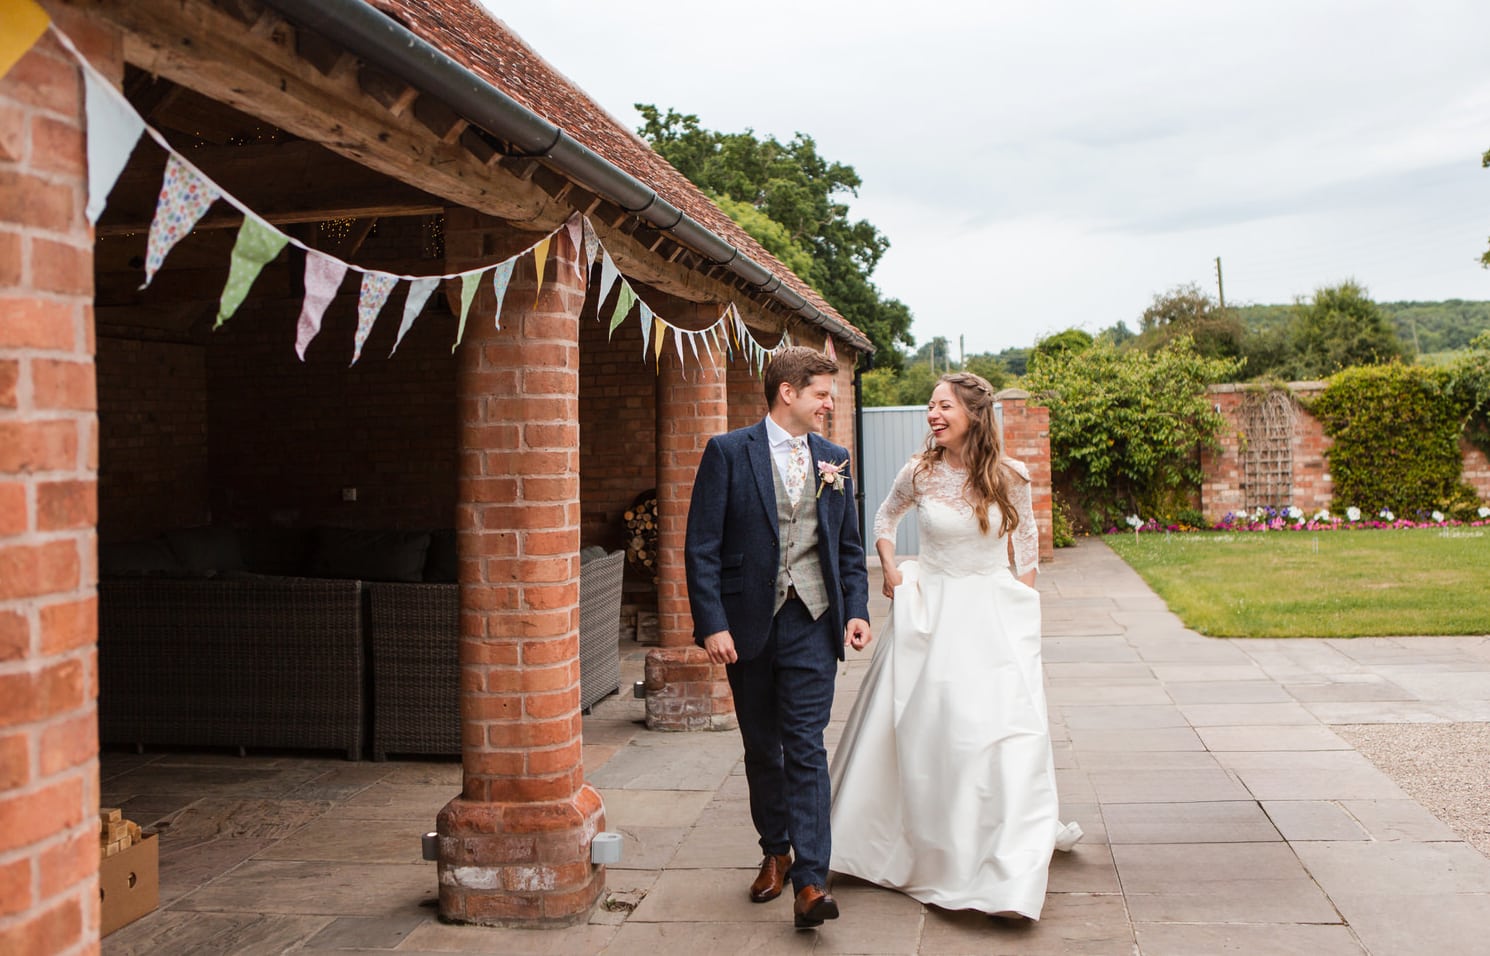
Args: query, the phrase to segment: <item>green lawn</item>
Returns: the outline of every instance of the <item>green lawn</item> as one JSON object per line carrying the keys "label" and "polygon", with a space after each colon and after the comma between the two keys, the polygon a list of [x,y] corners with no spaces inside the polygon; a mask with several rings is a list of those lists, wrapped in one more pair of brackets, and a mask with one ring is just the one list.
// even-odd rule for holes
{"label": "green lawn", "polygon": [[1306,532],[1218,532],[1115,534],[1102,539],[1136,570],[1191,630],[1218,637],[1347,637],[1401,635],[1490,634],[1490,528],[1466,528]]}

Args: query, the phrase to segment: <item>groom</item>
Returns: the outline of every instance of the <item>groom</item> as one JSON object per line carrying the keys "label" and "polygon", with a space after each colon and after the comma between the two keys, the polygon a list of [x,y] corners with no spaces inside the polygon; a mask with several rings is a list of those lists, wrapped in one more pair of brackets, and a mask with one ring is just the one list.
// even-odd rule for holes
{"label": "groom", "polygon": [[711,439],[706,446],[693,487],[685,549],[688,588],[696,640],[716,663],[725,663],[743,741],[752,818],[765,856],[749,896],[758,903],[779,897],[788,874],[795,890],[794,917],[796,927],[814,927],[839,915],[837,904],[826,891],[830,846],[830,786],[823,732],[829,718],[837,666],[846,642],[859,650],[871,641],[867,604],[867,575],[845,450],[818,435],[832,409],[836,363],[812,348],[792,347],[778,352],[763,373],[769,412],[762,422]]}

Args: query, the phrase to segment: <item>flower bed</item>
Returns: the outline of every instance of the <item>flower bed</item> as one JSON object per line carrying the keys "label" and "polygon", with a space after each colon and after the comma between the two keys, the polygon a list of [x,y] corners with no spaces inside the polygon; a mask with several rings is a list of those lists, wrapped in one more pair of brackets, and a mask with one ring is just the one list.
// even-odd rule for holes
{"label": "flower bed", "polygon": [[[1295,505],[1282,508],[1260,507],[1250,512],[1227,512],[1210,530],[1233,531],[1313,531],[1468,527],[1490,527],[1490,507],[1482,506],[1477,509],[1476,517],[1467,521],[1448,517],[1439,511],[1419,512],[1413,517],[1398,517],[1388,509],[1383,509],[1374,516],[1367,517],[1356,507],[1347,508],[1344,515],[1333,514],[1327,509],[1322,509],[1311,516]],[[1136,515],[1129,515],[1125,520],[1128,529],[1136,534],[1146,532],[1179,532],[1207,530],[1183,524],[1163,524],[1154,519],[1143,519]],[[1109,527],[1106,534],[1123,533],[1124,529]]]}

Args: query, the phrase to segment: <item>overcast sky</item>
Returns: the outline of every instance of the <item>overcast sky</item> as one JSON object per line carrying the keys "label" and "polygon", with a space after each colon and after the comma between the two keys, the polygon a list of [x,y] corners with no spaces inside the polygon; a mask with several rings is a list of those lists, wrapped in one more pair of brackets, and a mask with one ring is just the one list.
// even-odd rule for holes
{"label": "overcast sky", "polygon": [[1490,172],[1479,164],[1490,143],[1490,4],[1484,0],[1132,2],[754,0],[724,5],[684,0],[545,0],[520,4],[482,0],[524,40],[631,129],[638,126],[637,101],[698,115],[704,127],[788,138],[800,131],[815,137],[822,156],[854,166],[864,182],[850,212],[873,223],[893,243],[873,278],[884,292],[909,304],[917,340],[964,335],[968,354],[1024,345],[1073,325],[1093,331],[1123,319],[1132,328],[1155,294],[1190,281],[1216,293],[1215,257],[1221,257],[1227,303],[1284,303],[1353,277],[1379,301],[1490,298],[1490,273],[1477,263],[1490,241]]}

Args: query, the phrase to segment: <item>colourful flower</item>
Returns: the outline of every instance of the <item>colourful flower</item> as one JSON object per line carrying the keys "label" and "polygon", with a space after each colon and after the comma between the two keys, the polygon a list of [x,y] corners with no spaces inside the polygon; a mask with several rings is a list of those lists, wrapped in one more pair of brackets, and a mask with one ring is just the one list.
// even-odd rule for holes
{"label": "colourful flower", "polygon": [[841,494],[844,490],[844,472],[850,462],[846,459],[838,463],[823,461],[817,462],[819,484],[816,497],[820,497],[824,487],[831,487]]}

